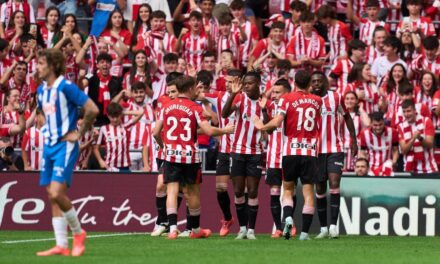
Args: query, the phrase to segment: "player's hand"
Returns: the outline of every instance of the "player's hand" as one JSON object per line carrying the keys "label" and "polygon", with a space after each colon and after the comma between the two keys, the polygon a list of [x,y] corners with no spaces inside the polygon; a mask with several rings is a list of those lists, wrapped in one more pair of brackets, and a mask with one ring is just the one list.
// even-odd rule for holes
{"label": "player's hand", "polygon": [[259,130],[260,130],[264,127],[264,123],[262,122],[258,116],[256,116],[253,118],[253,122],[256,129],[257,128]]}
{"label": "player's hand", "polygon": [[263,95],[261,99],[259,100],[259,104],[261,108],[262,109],[266,108],[267,100],[268,102],[267,96]]}
{"label": "player's hand", "polygon": [[236,77],[235,77],[233,81],[231,89],[231,93],[236,94],[240,92],[242,88],[242,82],[240,78]]}
{"label": "player's hand", "polygon": [[416,131],[413,136],[415,138],[413,139],[418,139],[421,135],[420,131]]}
{"label": "player's hand", "polygon": [[148,164],[144,166],[142,171],[146,172],[150,172],[151,170],[150,166]]}
{"label": "player's hand", "polygon": [[62,141],[66,141],[74,143],[75,142],[79,141],[80,137],[79,132],[77,131],[71,131],[67,133],[67,134],[63,136]]}
{"label": "player's hand", "polygon": [[233,134],[235,131],[235,125],[230,124],[228,125],[225,127],[224,126],[223,132],[224,130],[225,134]]}
{"label": "player's hand", "polygon": [[181,36],[183,36],[189,32],[189,29],[187,28],[182,28],[180,35]]}
{"label": "player's hand", "polygon": [[24,167],[24,170],[27,171],[32,171],[32,167],[30,165],[26,164]]}
{"label": "player's hand", "polygon": [[100,160],[102,161],[99,161],[99,164],[102,169],[106,169],[107,171],[108,167],[104,160]]}

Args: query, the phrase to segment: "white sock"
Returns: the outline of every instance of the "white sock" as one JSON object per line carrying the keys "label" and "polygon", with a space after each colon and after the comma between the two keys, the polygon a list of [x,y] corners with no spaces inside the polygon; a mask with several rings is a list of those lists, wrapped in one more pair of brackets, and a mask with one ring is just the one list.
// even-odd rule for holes
{"label": "white sock", "polygon": [[245,226],[240,226],[240,232],[246,232],[247,231],[247,227]]}
{"label": "white sock", "polygon": [[248,229],[247,233],[252,234],[254,234],[254,232],[255,234],[254,229]]}
{"label": "white sock", "polygon": [[56,245],[63,248],[68,248],[68,241],[67,234],[68,236],[67,224],[68,226],[66,219],[63,217],[53,217],[52,220],[52,224],[54,231],[56,241]]}
{"label": "white sock", "polygon": [[321,232],[328,232],[328,228],[326,227],[321,227],[320,231],[321,229]]}
{"label": "white sock", "polygon": [[177,230],[177,226],[175,225],[171,225],[170,228],[170,232],[173,232]]}
{"label": "white sock", "polygon": [[68,223],[73,234],[76,235],[81,234],[82,232],[81,226],[76,212],[74,208],[73,206],[69,211],[63,213]]}

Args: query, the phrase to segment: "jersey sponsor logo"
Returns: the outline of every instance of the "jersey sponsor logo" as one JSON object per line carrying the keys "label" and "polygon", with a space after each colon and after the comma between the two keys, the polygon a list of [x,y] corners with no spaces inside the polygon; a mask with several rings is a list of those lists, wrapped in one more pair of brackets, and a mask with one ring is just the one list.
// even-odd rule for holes
{"label": "jersey sponsor logo", "polygon": [[107,135],[107,141],[112,142],[116,142],[118,140],[122,141],[122,140],[126,137],[122,135],[118,136],[111,136],[109,132]]}
{"label": "jersey sponsor logo", "polygon": [[43,104],[43,111],[46,115],[50,115],[56,113],[56,108],[55,104],[54,104],[50,102],[48,103]]}
{"label": "jersey sponsor logo", "polygon": [[327,111],[326,109],[322,109],[321,111],[321,115],[323,116],[330,115],[335,115],[336,113],[336,111]]}
{"label": "jersey sponsor logo", "polygon": [[305,149],[316,150],[316,144],[300,143],[298,143],[292,142],[290,146],[293,149]]}
{"label": "jersey sponsor logo", "polygon": [[170,150],[166,150],[166,155],[169,156],[184,156],[189,157],[193,155],[193,151],[189,150],[180,150],[168,149]]}

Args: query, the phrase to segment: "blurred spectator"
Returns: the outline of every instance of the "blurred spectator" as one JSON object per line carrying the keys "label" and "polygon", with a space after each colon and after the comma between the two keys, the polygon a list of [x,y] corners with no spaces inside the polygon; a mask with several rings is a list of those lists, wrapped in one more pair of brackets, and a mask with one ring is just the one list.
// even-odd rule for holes
{"label": "blurred spectator", "polygon": [[28,0],[8,0],[1,5],[0,10],[0,37],[5,38],[7,31],[12,29],[16,22],[14,21],[15,15],[14,15],[17,11],[21,11],[25,23],[34,23],[36,22],[35,18],[35,14],[32,6],[28,4]]}
{"label": "blurred spectator", "polygon": [[44,114],[41,110],[37,109],[36,114],[35,125],[25,131],[21,145],[21,156],[23,160],[24,164],[24,170],[41,170],[43,167],[43,159],[44,137],[41,129],[45,123],[45,119]]}
{"label": "blurred spectator", "polygon": [[355,172],[356,176],[360,176],[365,177],[370,175],[368,175],[369,169],[369,163],[367,159],[363,158],[359,158],[356,160],[355,167]]}
{"label": "blurred spectator", "polygon": [[11,141],[10,143],[9,138],[2,137],[1,139],[0,137],[0,171],[23,171],[24,169],[24,165],[23,160],[20,155],[14,152],[14,148],[11,145]]}

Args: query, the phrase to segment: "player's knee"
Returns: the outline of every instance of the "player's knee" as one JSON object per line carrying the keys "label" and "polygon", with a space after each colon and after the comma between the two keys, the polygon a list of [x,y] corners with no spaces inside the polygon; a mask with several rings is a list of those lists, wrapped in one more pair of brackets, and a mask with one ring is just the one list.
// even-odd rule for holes
{"label": "player's knee", "polygon": [[166,191],[167,189],[165,184],[157,184],[156,189],[156,193],[166,193]]}
{"label": "player's knee", "polygon": [[332,179],[334,180],[330,180],[329,185],[330,185],[330,189],[339,189],[340,185],[340,180],[336,179]]}
{"label": "player's knee", "polygon": [[258,189],[254,190],[253,188],[252,190],[248,190],[248,195],[249,199],[256,199],[258,196]]}
{"label": "player's knee", "polygon": [[227,190],[228,184],[226,183],[216,183],[216,191],[219,192],[226,192]]}
{"label": "player's knee", "polygon": [[48,194],[49,200],[54,203],[55,203],[60,200],[62,196],[61,192],[60,192],[56,190],[50,190]]}
{"label": "player's knee", "polygon": [[242,191],[235,191],[234,195],[235,195],[236,198],[241,198],[242,196],[244,200],[244,192]]}
{"label": "player's knee", "polygon": [[326,193],[327,189],[326,183],[320,183],[315,185],[317,194],[322,195]]}

